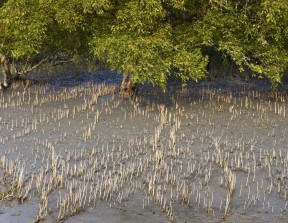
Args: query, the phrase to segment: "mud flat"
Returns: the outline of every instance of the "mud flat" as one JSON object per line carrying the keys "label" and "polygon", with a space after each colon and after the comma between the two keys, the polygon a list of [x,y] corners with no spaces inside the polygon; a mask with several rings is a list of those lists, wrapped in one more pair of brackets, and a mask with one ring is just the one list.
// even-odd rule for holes
{"label": "mud flat", "polygon": [[118,94],[118,82],[106,83],[93,80],[69,85],[37,84],[27,87],[20,87],[0,92],[0,223],[65,222],[71,223],[82,222],[220,222],[287,222],[288,176],[287,102],[288,98],[285,91],[274,91],[262,86],[263,82],[241,83],[228,82],[214,83],[205,82],[187,87],[172,85],[164,93],[150,87],[142,87],[133,99],[119,99]]}

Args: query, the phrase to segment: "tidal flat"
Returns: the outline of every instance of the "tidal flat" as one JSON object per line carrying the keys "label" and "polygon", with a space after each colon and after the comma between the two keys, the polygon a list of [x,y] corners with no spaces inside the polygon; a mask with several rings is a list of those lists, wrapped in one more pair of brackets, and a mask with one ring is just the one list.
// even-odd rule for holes
{"label": "tidal flat", "polygon": [[263,80],[243,81],[204,81],[186,86],[170,83],[165,92],[150,86],[139,87],[132,99],[120,99],[118,93],[120,81],[106,81],[92,77],[83,81],[67,79],[61,81],[15,86],[0,93],[0,223],[11,223],[64,222],[71,223],[156,222],[173,222],[177,223],[192,222],[288,222],[288,131],[287,91],[270,89]]}

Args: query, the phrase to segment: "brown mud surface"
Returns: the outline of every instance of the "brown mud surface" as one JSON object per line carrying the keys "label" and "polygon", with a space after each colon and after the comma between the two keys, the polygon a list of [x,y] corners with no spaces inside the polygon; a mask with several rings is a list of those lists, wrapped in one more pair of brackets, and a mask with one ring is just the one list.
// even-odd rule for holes
{"label": "brown mud surface", "polygon": [[64,77],[44,82],[21,84],[0,93],[0,223],[65,222],[69,223],[160,222],[287,222],[288,176],[288,145],[287,92],[271,90],[264,81],[256,80],[247,82],[235,81],[202,82],[185,87],[171,82],[165,93],[148,86],[138,87],[136,95],[131,100],[119,98],[118,91],[121,80],[111,75],[106,81],[104,73],[99,76]]}

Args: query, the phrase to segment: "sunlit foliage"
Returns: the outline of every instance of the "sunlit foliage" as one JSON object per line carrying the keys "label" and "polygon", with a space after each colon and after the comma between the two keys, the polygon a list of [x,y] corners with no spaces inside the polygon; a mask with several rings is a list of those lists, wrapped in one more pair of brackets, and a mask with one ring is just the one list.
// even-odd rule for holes
{"label": "sunlit foliage", "polygon": [[228,59],[237,65],[238,69],[242,72],[248,71],[258,77],[266,77],[273,83],[279,83],[288,65],[288,2],[279,0],[144,0],[135,1],[131,0],[73,0],[69,1],[59,0],[1,0],[0,5],[0,53],[8,56],[15,61],[28,61],[32,64],[46,57],[51,61],[62,58],[87,58],[104,62],[112,69],[132,76],[134,83],[147,82],[165,87],[167,78],[171,75],[180,77],[184,83],[191,79],[197,81],[210,75],[207,69],[211,54],[216,51],[219,56]]}

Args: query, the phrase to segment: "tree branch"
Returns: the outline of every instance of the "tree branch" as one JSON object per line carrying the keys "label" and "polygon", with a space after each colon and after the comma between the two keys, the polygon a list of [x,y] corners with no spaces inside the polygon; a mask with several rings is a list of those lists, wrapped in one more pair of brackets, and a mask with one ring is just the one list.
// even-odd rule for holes
{"label": "tree branch", "polygon": [[52,66],[56,66],[61,65],[65,63],[73,61],[73,59],[69,59],[67,60],[62,60],[56,61],[52,64],[50,65]]}
{"label": "tree branch", "polygon": [[27,74],[27,73],[32,71],[36,69],[46,61],[48,60],[48,57],[43,59],[42,60],[33,66],[31,66],[26,69],[21,71],[17,71],[17,76],[23,75]]}

